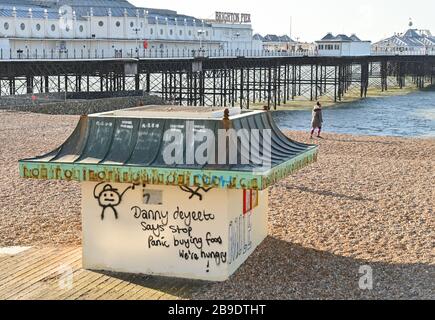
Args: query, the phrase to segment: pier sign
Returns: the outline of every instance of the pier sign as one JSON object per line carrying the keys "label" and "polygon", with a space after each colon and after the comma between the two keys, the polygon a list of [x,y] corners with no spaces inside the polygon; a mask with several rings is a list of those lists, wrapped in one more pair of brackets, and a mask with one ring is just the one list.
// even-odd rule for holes
{"label": "pier sign", "polygon": [[216,22],[225,23],[251,23],[251,16],[250,14],[242,13],[238,13],[220,12],[216,12],[215,14],[215,18]]}

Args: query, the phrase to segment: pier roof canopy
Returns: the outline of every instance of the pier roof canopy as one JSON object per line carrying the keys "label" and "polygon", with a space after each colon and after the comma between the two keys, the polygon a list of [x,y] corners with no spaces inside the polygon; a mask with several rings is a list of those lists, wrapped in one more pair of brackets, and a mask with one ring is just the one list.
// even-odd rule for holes
{"label": "pier roof canopy", "polygon": [[17,17],[28,18],[29,9],[32,9],[32,15],[36,18],[43,18],[45,9],[49,19],[55,19],[59,18],[59,9],[63,6],[70,6],[75,12],[78,19],[84,19],[91,14],[91,7],[93,16],[108,16],[110,9],[110,14],[115,17],[122,17],[124,16],[145,18],[145,12],[147,12],[147,18],[149,23],[154,24],[158,23],[165,24],[184,24],[192,26],[195,23],[202,25],[202,21],[191,16],[178,14],[176,11],[163,9],[145,8],[137,7],[125,0],[4,0],[0,9],[0,16],[12,16],[14,7]]}
{"label": "pier roof canopy", "polygon": [[328,33],[320,40],[316,41],[316,43],[329,42],[371,42],[369,41],[363,41],[355,34],[350,35],[352,36],[348,36],[344,34],[339,34],[336,36],[335,37],[332,33]]}
{"label": "pier roof canopy", "polygon": [[[76,129],[63,145],[46,155],[20,161],[20,175],[25,178],[90,181],[128,182],[133,175],[143,183],[150,183],[150,175],[166,178],[173,175],[190,177],[182,183],[191,186],[195,186],[194,176],[216,177],[226,183],[222,188],[257,188],[262,190],[281,179],[316,160],[318,147],[293,141],[283,134],[274,121],[269,111],[248,111],[242,112],[238,109],[230,109],[230,114],[225,118],[223,108],[166,106],[146,106],[81,117]],[[206,143],[212,143],[205,161],[192,156]],[[181,161],[167,162],[168,149],[179,153]],[[230,134],[223,139],[225,145],[220,145],[219,137],[223,134]],[[232,151],[237,156],[236,161],[229,160]],[[222,149],[227,155],[222,162]],[[181,180],[173,178],[172,183]],[[212,138],[204,139],[206,134]]]}
{"label": "pier roof canopy", "polygon": [[381,40],[373,45],[378,45],[406,47],[420,48],[433,47],[435,46],[435,38],[429,30],[408,29],[405,33],[396,34],[391,37]]}

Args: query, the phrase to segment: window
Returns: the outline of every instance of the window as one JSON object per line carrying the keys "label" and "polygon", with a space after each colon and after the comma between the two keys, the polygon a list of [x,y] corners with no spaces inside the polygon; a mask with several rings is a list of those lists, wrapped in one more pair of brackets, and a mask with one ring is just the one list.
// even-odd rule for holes
{"label": "window", "polygon": [[160,29],[160,35],[163,35],[164,34],[164,30],[162,29]]}
{"label": "window", "polygon": [[80,25],[79,27],[79,31],[82,32],[84,31],[84,29],[83,25]]}
{"label": "window", "polygon": [[182,36],[183,32],[183,30],[179,30],[179,35]]}
{"label": "window", "polygon": [[207,38],[209,36],[209,32],[207,30],[205,34],[206,36]]}
{"label": "window", "polygon": [[150,30],[150,34],[153,35],[154,31],[154,29],[152,27]]}
{"label": "window", "polygon": [[190,36],[192,35],[192,31],[190,29],[188,32],[189,37]]}
{"label": "window", "polygon": [[53,33],[56,29],[56,27],[53,23],[51,26],[51,31],[53,31]]}
{"label": "window", "polygon": [[24,23],[21,23],[20,28],[20,29],[24,31],[26,27]]}
{"label": "window", "polygon": [[10,23],[6,22],[4,24],[4,29],[7,30],[9,29],[9,24]]}
{"label": "window", "polygon": [[70,27],[68,24],[65,29],[67,33],[68,32],[70,31]]}
{"label": "window", "polygon": [[172,37],[173,33],[173,30],[171,28],[170,30],[170,34]]}
{"label": "window", "polygon": [[119,28],[121,24],[120,21],[116,21],[116,27],[118,27]]}
{"label": "window", "polygon": [[41,30],[41,25],[40,24],[36,24],[36,30],[39,31]]}
{"label": "window", "polygon": [[134,26],[134,22],[130,22],[130,27],[133,28]]}
{"label": "window", "polygon": [[99,27],[103,27],[104,26],[104,22],[103,21],[99,21],[98,23]]}
{"label": "window", "polygon": [[339,50],[340,48],[340,46],[339,45],[335,45],[335,50]]}

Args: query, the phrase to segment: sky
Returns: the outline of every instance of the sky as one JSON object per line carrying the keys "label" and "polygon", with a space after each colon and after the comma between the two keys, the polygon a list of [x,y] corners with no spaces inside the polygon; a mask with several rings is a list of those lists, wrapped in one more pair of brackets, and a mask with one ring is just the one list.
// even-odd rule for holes
{"label": "sky", "polygon": [[289,34],[292,29],[292,38],[302,41],[314,41],[323,37],[326,33],[331,32],[335,34],[342,33],[350,34],[355,33],[364,40],[377,41],[398,32],[405,32],[411,17],[415,28],[422,29],[429,29],[435,35],[435,0],[365,0],[361,1],[343,0],[289,0],[285,1],[273,0],[216,0],[212,1],[198,0],[128,0],[136,6],[151,8],[171,9],[183,14],[190,15],[203,19],[213,18],[215,11],[250,13],[252,17],[252,24],[255,33],[266,34]]}

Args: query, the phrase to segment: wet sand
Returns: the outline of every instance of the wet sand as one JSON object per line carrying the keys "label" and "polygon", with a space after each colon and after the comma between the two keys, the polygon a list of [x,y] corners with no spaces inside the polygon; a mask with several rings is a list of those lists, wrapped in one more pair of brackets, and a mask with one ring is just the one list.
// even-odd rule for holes
{"label": "wet sand", "polygon": [[[320,157],[317,163],[282,181],[270,189],[269,237],[229,281],[207,286],[205,290],[196,294],[194,298],[249,299],[410,298],[435,299],[435,214],[435,139],[421,139],[340,135],[324,133],[324,140],[314,140],[320,147]],[[0,112],[0,246],[43,246],[81,244],[80,184],[51,181],[32,181],[19,179],[17,160],[54,150],[70,135],[78,120],[78,116],[56,116],[22,113]],[[363,264],[373,268],[374,290],[364,291],[358,289],[359,269]],[[288,132],[289,136],[300,141],[309,142],[307,132]]]}

